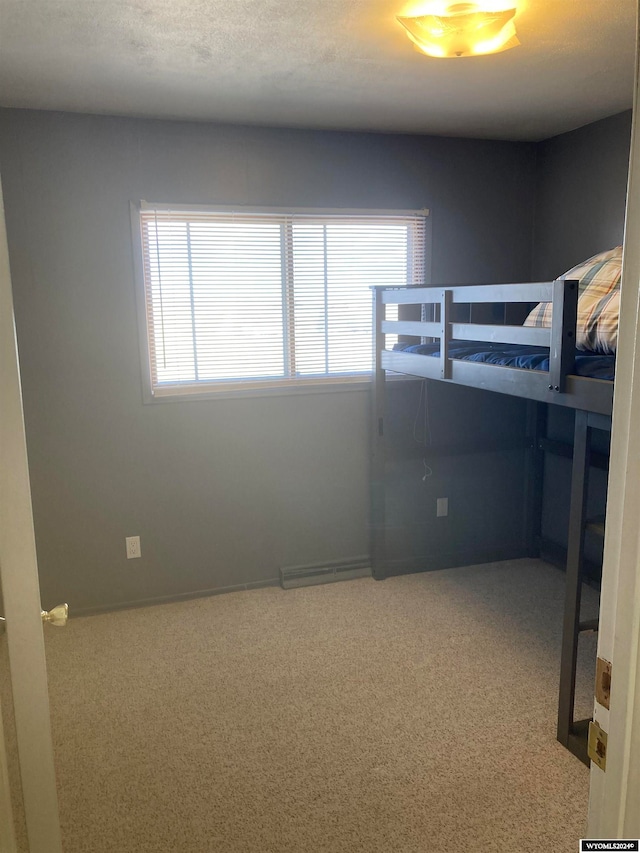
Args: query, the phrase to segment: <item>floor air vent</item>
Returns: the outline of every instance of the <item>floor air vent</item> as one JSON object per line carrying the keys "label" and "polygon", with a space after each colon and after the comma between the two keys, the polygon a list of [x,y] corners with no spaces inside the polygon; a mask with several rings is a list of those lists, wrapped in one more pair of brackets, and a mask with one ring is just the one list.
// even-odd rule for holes
{"label": "floor air vent", "polygon": [[370,557],[362,557],[328,563],[281,568],[280,573],[281,584],[284,589],[288,589],[371,576]]}

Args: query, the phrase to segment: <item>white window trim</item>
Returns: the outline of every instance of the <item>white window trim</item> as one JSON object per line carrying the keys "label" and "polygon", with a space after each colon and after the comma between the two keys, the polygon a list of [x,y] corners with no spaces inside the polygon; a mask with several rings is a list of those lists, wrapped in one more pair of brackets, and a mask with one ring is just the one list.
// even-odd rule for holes
{"label": "white window trim", "polygon": [[213,210],[225,214],[251,214],[280,216],[284,214],[318,216],[425,216],[424,245],[425,284],[430,279],[431,243],[430,209],[316,208],[270,207],[234,205],[153,203],[143,200],[130,203],[132,235],[134,276],[140,359],[142,370],[142,394],[144,403],[157,403],[213,400],[214,399],[344,392],[349,391],[370,391],[373,374],[366,376],[360,374],[310,377],[291,379],[237,380],[221,381],[204,388],[199,384],[182,383],[168,384],[154,390],[148,331],[140,213],[151,210],[181,213]]}

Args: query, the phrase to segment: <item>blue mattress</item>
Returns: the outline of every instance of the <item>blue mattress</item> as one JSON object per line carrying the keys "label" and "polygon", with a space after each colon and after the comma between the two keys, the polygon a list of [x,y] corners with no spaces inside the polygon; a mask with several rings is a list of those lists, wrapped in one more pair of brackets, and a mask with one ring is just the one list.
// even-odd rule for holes
{"label": "blue mattress", "polygon": [[[528,346],[468,341],[450,341],[449,352],[451,358],[549,372],[549,349]],[[603,355],[576,350],[575,369],[571,372],[576,375],[613,381],[615,369],[615,355]],[[399,343],[394,346],[393,350],[437,357],[441,356],[439,343],[419,344]]]}

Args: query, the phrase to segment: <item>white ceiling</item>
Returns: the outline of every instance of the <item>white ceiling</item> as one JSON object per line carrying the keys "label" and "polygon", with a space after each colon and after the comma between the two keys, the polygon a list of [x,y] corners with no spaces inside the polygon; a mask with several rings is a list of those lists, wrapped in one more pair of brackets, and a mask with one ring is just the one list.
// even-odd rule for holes
{"label": "white ceiling", "polygon": [[0,106],[258,124],[536,140],[552,136],[632,106],[637,0],[520,0],[516,23],[521,46],[494,56],[434,60],[415,51],[394,16],[412,9],[408,0],[0,0]]}

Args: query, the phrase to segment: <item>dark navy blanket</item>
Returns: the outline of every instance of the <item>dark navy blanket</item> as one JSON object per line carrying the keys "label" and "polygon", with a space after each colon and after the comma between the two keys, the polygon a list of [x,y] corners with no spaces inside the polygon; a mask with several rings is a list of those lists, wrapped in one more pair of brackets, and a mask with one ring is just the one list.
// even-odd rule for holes
{"label": "dark navy blanket", "polygon": [[[543,371],[549,371],[549,349],[528,346],[466,341],[452,341],[449,346],[449,353],[451,358]],[[576,350],[575,368],[572,373],[581,376],[609,380],[614,380],[615,362],[615,355],[604,355]],[[439,343],[425,344],[409,344],[399,343],[394,346],[394,350],[439,357],[440,353]]]}

